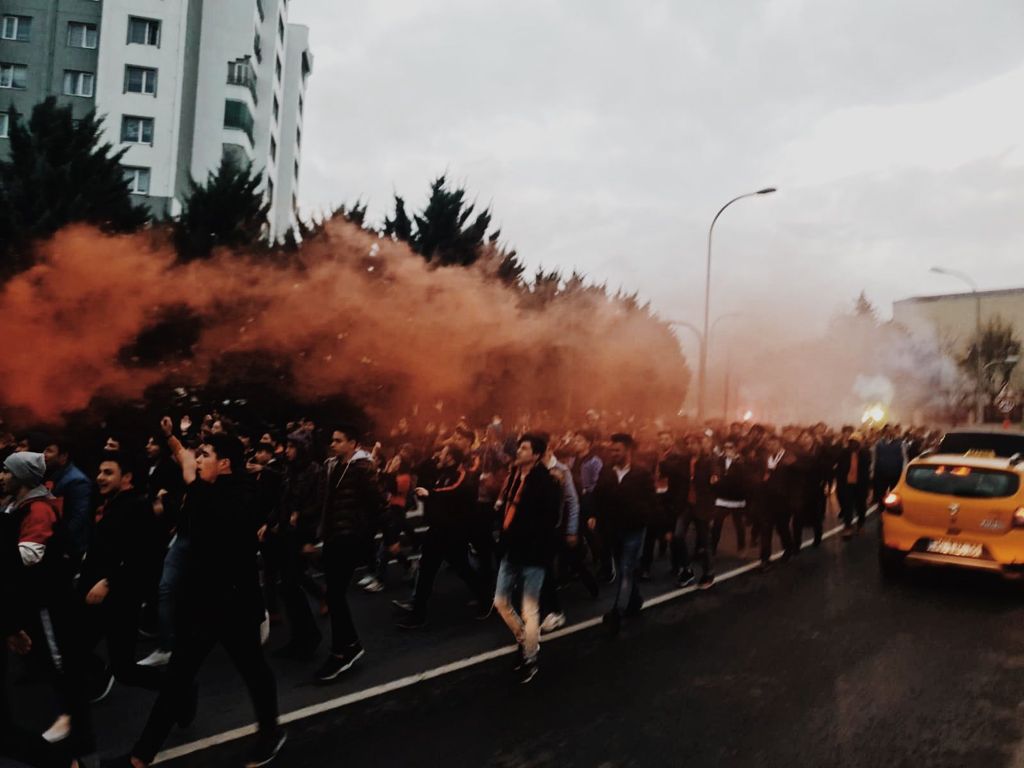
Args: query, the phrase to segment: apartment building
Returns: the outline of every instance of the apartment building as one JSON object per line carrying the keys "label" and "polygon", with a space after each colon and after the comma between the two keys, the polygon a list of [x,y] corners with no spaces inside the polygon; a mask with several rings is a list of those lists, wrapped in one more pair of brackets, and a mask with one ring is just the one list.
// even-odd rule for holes
{"label": "apartment building", "polygon": [[[0,45],[0,111],[11,107],[26,115],[34,104],[50,95],[71,106],[77,118],[95,108],[104,118],[105,139],[125,151],[123,164],[133,192],[157,217],[178,216],[192,180],[204,181],[225,155],[262,173],[264,193],[270,204],[267,233],[270,239],[279,240],[294,226],[300,154],[302,107],[312,63],[307,28],[288,23],[289,0],[4,0]],[[8,152],[0,137],[0,155]],[[10,124],[7,116],[0,129]]]}

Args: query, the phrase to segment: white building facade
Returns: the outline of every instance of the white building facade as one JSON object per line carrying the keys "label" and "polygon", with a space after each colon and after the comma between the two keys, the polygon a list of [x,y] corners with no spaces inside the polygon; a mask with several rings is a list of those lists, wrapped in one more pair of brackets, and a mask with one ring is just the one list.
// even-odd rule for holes
{"label": "white building facade", "polygon": [[[294,227],[299,135],[293,126],[300,125],[307,78],[313,67],[306,28],[287,23],[288,0],[103,0],[95,96],[97,112],[105,116],[105,140],[126,151],[122,161],[135,193],[158,217],[179,215],[193,180],[204,182],[225,156],[261,174],[263,192],[270,205],[267,238],[278,242]],[[301,76],[294,77],[286,64],[297,60]],[[292,41],[299,50],[289,50]]]}

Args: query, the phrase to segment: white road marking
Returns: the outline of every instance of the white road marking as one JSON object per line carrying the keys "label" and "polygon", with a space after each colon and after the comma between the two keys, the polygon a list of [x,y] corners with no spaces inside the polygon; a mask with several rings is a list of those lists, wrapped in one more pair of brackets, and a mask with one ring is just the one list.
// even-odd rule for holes
{"label": "white road marking", "polygon": [[[418,673],[312,705],[281,715],[280,720],[282,725],[298,721],[440,677],[505,656],[513,654],[517,649],[517,645],[507,645]],[[165,750],[158,755],[154,763],[165,762],[208,749],[256,733],[256,724],[251,724]],[[601,617],[595,617],[542,636],[542,642],[559,639],[602,624]],[[645,601],[644,610],[698,591],[697,586],[689,586],[668,592]],[[727,581],[758,568],[761,563],[754,561],[717,576],[716,583]],[[843,526],[839,525],[823,533],[823,539],[831,538],[841,532]],[[782,557],[783,552],[776,552],[770,557],[773,561]],[[803,542],[801,548],[811,547],[811,542]],[[876,510],[874,506],[867,511],[868,517]]]}

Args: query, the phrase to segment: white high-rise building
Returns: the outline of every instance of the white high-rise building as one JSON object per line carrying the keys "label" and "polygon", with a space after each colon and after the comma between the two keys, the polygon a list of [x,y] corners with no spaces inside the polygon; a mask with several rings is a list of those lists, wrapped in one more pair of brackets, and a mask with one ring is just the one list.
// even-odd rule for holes
{"label": "white high-rise building", "polygon": [[103,0],[95,94],[97,111],[105,117],[106,139],[116,147],[128,148],[122,160],[135,191],[158,216],[177,216],[193,180],[203,182],[226,156],[259,171],[270,207],[267,237],[279,241],[294,225],[302,105],[312,63],[307,28],[287,23],[288,0]]}

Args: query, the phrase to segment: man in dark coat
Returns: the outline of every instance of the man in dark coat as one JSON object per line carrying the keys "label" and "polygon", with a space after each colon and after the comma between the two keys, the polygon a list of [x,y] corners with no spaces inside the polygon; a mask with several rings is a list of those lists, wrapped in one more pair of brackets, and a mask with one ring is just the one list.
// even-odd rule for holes
{"label": "man in dark coat", "polygon": [[650,472],[633,464],[634,441],[629,434],[618,433],[611,436],[609,462],[602,470],[594,492],[597,515],[603,530],[607,531],[616,569],[615,597],[611,609],[603,618],[612,633],[618,632],[622,617],[638,614],[644,604],[637,585],[637,572],[648,522],[655,513],[657,498],[653,476]]}
{"label": "man in dark coat", "polygon": [[[540,596],[547,566],[555,553],[556,540],[553,534],[558,521],[562,503],[562,487],[551,475],[541,460],[547,448],[546,442],[540,435],[525,434],[518,443],[513,469],[495,507],[502,515],[501,545],[504,553],[499,569],[494,599],[494,605],[520,646],[522,683],[528,683],[536,676],[540,634]],[[511,601],[518,585],[522,591],[522,614],[517,613]]]}

